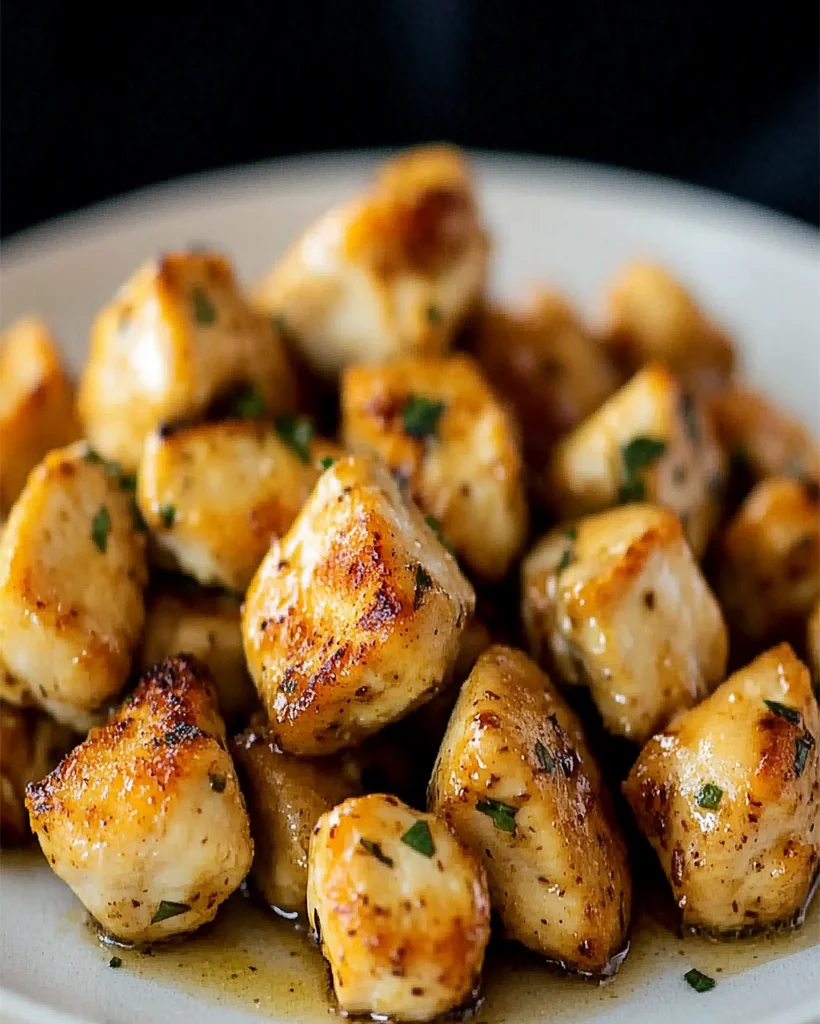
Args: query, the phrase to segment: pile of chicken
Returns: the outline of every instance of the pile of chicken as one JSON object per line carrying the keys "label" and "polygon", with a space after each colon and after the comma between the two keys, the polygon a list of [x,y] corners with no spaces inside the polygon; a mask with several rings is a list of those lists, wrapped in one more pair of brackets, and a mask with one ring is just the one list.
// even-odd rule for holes
{"label": "pile of chicken", "polygon": [[44,323],[30,317],[6,330],[0,362],[0,658],[3,840],[23,839],[29,822],[49,862],[113,939],[150,943],[199,929],[243,880],[285,916],[306,916],[331,967],[339,1008],[419,1022],[470,1002],[478,987],[493,908],[505,935],[569,971],[595,977],[611,975],[628,951],[632,886],[625,839],[578,708],[591,735],[612,734],[634,750],[622,791],[638,826],[657,853],[686,926],[727,935],[801,922],[817,870],[820,847],[820,714],[804,659],[820,658],[820,453],[804,428],[735,378],[733,344],[665,270],[639,262],[612,283],[596,330],[585,327],[565,301],[546,290],[515,312],[484,299],[489,247],[465,160],[456,150],[431,146],[386,163],[369,189],[311,227],[248,297],[222,255],[197,251],[168,254],[141,267],[97,317],[76,399]]}

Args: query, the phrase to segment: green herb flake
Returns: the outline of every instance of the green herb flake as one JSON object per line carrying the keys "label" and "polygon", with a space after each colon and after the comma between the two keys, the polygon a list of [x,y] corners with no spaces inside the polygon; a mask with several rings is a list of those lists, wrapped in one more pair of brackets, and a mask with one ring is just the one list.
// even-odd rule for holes
{"label": "green herb flake", "polygon": [[642,501],[646,495],[642,472],[660,458],[667,449],[666,441],[649,437],[640,436],[634,438],[621,448],[621,458],[622,478],[619,494],[619,501],[624,502]]}
{"label": "green herb flake", "polygon": [[226,776],[219,774],[209,773],[209,781],[212,790],[217,793],[223,793],[226,787]]}
{"label": "green herb flake", "polygon": [[360,837],[360,844],[365,850],[386,866],[392,868],[394,864],[394,860],[384,854],[379,844],[363,837]]}
{"label": "green herb flake", "polygon": [[428,322],[432,325],[437,325],[441,323],[442,317],[440,309],[434,304],[430,304],[427,308],[427,316]]}
{"label": "green herb flake", "polygon": [[106,506],[101,506],[93,517],[91,528],[91,539],[100,552],[104,554],[106,553],[108,537],[111,529],[111,520],[109,512]]}
{"label": "green herb flake", "polygon": [[97,464],[102,465],[105,463],[105,459],[97,452],[91,448],[88,449],[83,456],[83,460],[91,464]]}
{"label": "green herb flake", "polygon": [[211,325],[216,322],[217,316],[216,309],[206,291],[200,286],[195,286],[192,291],[191,298],[195,320],[198,324],[206,326]]}
{"label": "green herb flake", "polygon": [[433,856],[435,848],[428,822],[424,820],[418,820],[401,836],[401,842],[409,846],[417,852],[429,858]]}
{"label": "green herb flake", "polygon": [[231,414],[239,419],[248,420],[258,420],[264,417],[265,411],[265,402],[264,397],[258,388],[251,387],[238,394],[231,404]]}
{"label": "green herb flake", "polygon": [[449,541],[444,536],[439,522],[435,516],[431,515],[428,515],[424,518],[426,523],[436,536],[439,541],[451,554],[455,553],[453,548]]}
{"label": "green herb flake", "polygon": [[563,552],[561,558],[557,564],[556,571],[559,575],[571,564],[575,561],[574,553],[571,547],[567,547]]}
{"label": "green herb flake", "polygon": [[402,412],[403,430],[407,436],[420,439],[435,435],[439,419],[444,411],[445,406],[444,402],[433,402],[424,396],[417,396],[409,395],[406,400]]}
{"label": "green herb flake", "polygon": [[188,912],[191,908],[187,904],[171,901],[161,900],[151,920],[152,925]]}
{"label": "green herb flake", "polygon": [[109,961],[109,967],[113,969],[117,969],[121,967],[123,962],[119,956],[112,956]]}
{"label": "green herb flake", "polygon": [[421,564],[417,564],[414,589],[414,599],[413,604],[414,610],[418,610],[423,601],[424,594],[431,589],[433,582],[430,576]]}
{"label": "green herb flake", "polygon": [[172,528],[176,520],[176,516],[177,514],[175,506],[171,504],[162,504],[159,509],[159,514],[160,520],[163,526],[168,529]]}
{"label": "green herb flake", "polygon": [[136,474],[126,474],[122,473],[119,478],[119,485],[121,489],[132,494],[136,492],[137,482]]}
{"label": "green herb flake", "polygon": [[142,533],[146,533],[148,528],[143,516],[135,500],[132,499],[131,504],[132,527],[137,532]]}
{"label": "green herb flake", "polygon": [[335,464],[336,459],[330,456],[326,456],[320,460],[320,466],[323,471],[325,471]]}
{"label": "green herb flake", "polygon": [[307,417],[302,416],[298,417],[283,414],[276,417],[274,426],[283,442],[295,452],[305,464],[310,464],[310,443],[314,435],[314,427],[312,421]]}
{"label": "green herb flake", "polygon": [[709,991],[714,988],[716,983],[714,979],[693,968],[688,971],[684,976],[685,981],[698,993],[704,993]]}
{"label": "green herb flake", "polygon": [[539,739],[535,744],[535,753],[541,770],[551,775],[554,774],[556,765],[555,760],[542,742]]}
{"label": "green herb flake", "polygon": [[776,715],[793,724],[799,724],[801,720],[801,715],[800,710],[773,700],[764,699],[764,704]]}
{"label": "green herb flake", "polygon": [[723,790],[717,786],[711,783],[706,783],[700,789],[695,798],[696,805],[709,810],[717,810],[723,795]]}
{"label": "green herb flake", "polygon": [[799,778],[803,772],[810,752],[815,744],[814,738],[810,732],[806,731],[795,740],[795,756],[794,765],[795,777]]}
{"label": "green herb flake", "polygon": [[479,800],[476,804],[476,810],[490,817],[498,830],[514,835],[516,830],[515,817],[518,809],[493,799]]}

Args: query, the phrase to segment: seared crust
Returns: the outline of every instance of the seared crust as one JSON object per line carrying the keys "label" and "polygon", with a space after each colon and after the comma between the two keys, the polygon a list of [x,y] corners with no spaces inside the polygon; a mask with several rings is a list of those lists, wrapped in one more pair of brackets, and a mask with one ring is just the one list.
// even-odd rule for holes
{"label": "seared crust", "polygon": [[820,852],[820,715],[808,672],[787,643],[765,653],[730,678],[698,706],[686,712],[645,746],[623,787],[638,824],[655,849],[687,926],[708,931],[740,933],[799,923],[816,874]]}
{"label": "seared crust", "polygon": [[165,255],[142,266],[99,314],[92,328],[89,358],[81,381],[78,404],[86,435],[98,451],[133,471],[138,465],[144,439],[163,424],[172,424],[195,417],[231,390],[251,385],[261,397],[265,410],[270,413],[294,408],[295,385],[282,340],[269,318],[256,314],[240,292],[229,261],[215,253],[178,252]]}
{"label": "seared crust", "polygon": [[[489,580],[503,577],[524,541],[527,525],[527,510],[523,484],[522,461],[517,427],[494,395],[474,359],[463,354],[447,358],[398,360],[386,366],[353,366],[343,375],[341,398],[345,444],[351,449],[379,455],[406,486],[423,511],[435,517],[445,538],[473,571]],[[422,402],[442,407],[431,433],[416,437],[406,429],[407,404]]]}
{"label": "seared crust", "polygon": [[481,656],[460,692],[432,776],[427,806],[444,818],[482,861],[488,874],[493,905],[500,915],[507,935],[567,969],[598,975],[615,971],[626,950],[631,903],[631,885],[626,848],[599,770],[587,746],[581,723],[538,667],[521,652],[495,645]]}
{"label": "seared crust", "polygon": [[472,588],[412,503],[406,503],[389,473],[381,465],[359,457],[340,460],[326,471],[287,536],[273,544],[249,588],[243,612],[243,633],[247,662],[281,749],[298,754],[325,754],[353,744],[434,696],[449,680],[463,629],[475,605]]}
{"label": "seared crust", "polygon": [[[217,712],[214,687],[206,667],[191,656],[182,655],[153,666],[105,726],[95,728],[47,777],[27,787],[26,803],[32,827],[53,869],[72,889],[109,935],[126,942],[148,942],[193,930],[213,918],[220,903],[240,884],[250,866],[253,849],[244,802],[225,743],[224,726]],[[167,905],[186,908],[167,914]]]}
{"label": "seared crust", "polygon": [[81,435],[74,407],[73,387],[60,362],[55,341],[42,319],[35,315],[18,319],[0,335],[0,521],[5,517],[24,486],[29,472],[51,449],[67,445]]}
{"label": "seared crust", "polygon": [[[347,1013],[389,1014],[391,1019],[402,1021],[427,1021],[465,1002],[477,988],[490,928],[490,905],[485,871],[442,820],[410,808],[393,796],[376,794],[348,800],[320,818],[311,840],[308,891],[308,912],[330,965],[340,1009]],[[404,839],[412,827],[425,829],[431,846],[411,845]]]}
{"label": "seared crust", "polygon": [[566,682],[587,685],[609,731],[642,743],[681,709],[691,707],[709,693],[724,677],[728,650],[727,633],[720,608],[685,542],[680,522],[670,509],[634,503],[554,529],[535,546],[522,565],[522,618],[532,654],[545,665],[554,665]]}
{"label": "seared crust", "polygon": [[479,298],[484,283],[489,246],[479,218],[466,161],[456,149],[432,146],[409,151],[383,166],[370,190],[322,216],[294,245],[257,286],[254,297],[262,310],[284,322],[288,338],[313,368],[330,379],[347,366],[362,361],[379,361],[403,355],[435,355],[449,348],[454,334]]}
{"label": "seared crust", "polygon": [[143,624],[143,590],[147,577],[143,536],[135,528],[131,495],[121,482],[81,441],[67,448],[51,452],[32,473],[12,512],[0,540],[0,665],[11,684],[3,688],[3,697],[16,703],[31,699],[56,718],[81,730],[89,726],[124,685]]}

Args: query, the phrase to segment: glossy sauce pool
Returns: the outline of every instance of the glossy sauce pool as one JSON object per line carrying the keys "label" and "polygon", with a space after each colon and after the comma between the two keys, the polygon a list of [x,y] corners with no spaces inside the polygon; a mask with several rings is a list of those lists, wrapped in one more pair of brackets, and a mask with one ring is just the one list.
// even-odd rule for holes
{"label": "glossy sauce pool", "polygon": [[[237,893],[221,909],[215,923],[184,941],[154,948],[150,953],[104,947],[79,913],[72,925],[79,941],[95,942],[103,962],[115,955],[122,959],[121,969],[168,986],[180,986],[208,1003],[255,1012],[260,1016],[285,1021],[330,1021],[329,973],[320,954],[302,931]],[[615,978],[603,985],[559,975],[519,948],[501,945],[489,952],[484,975],[484,1003],[474,1019],[477,1024],[512,1024],[523,1019],[541,1020],[548,1005],[550,1019],[571,1022],[587,1021],[631,994],[659,971],[672,969],[681,975],[694,966],[718,980],[813,946],[820,936],[820,909],[816,898],[802,928],[793,932],[720,943],[696,936],[679,937],[656,920],[647,908],[636,907],[631,952]]]}

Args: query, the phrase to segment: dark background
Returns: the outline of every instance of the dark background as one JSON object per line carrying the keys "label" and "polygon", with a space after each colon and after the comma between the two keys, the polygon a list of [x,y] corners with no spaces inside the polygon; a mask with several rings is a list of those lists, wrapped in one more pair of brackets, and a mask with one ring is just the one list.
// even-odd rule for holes
{"label": "dark background", "polygon": [[399,144],[444,137],[466,145],[576,157],[643,169],[718,188],[818,224],[820,113],[818,94],[818,4],[783,0],[747,3],[592,0],[532,3],[515,0],[355,0],[249,3],[238,0],[100,5],[98,14],[76,0],[3,0],[0,127],[1,231],[4,236],[38,221],[120,192],[193,171],[304,151]]}

